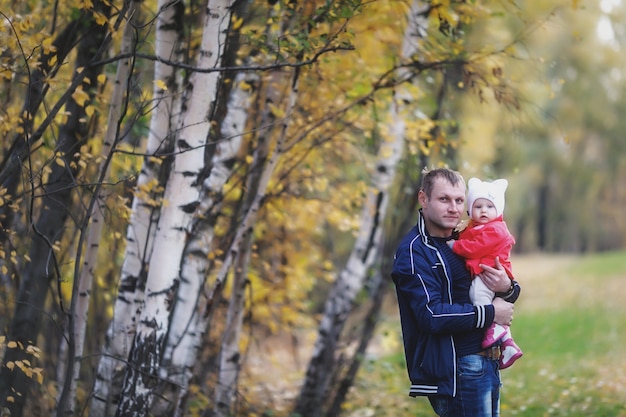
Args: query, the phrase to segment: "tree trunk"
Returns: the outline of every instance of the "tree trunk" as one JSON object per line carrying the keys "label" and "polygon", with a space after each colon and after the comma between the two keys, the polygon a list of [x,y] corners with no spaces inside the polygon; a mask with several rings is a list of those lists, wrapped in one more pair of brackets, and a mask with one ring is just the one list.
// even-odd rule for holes
{"label": "tree trunk", "polygon": [[255,75],[242,73],[237,75],[221,128],[212,160],[210,176],[203,183],[204,192],[199,212],[204,214],[196,218],[182,261],[181,278],[163,359],[162,378],[169,387],[160,394],[159,415],[181,415],[183,408],[183,401],[186,396],[189,382],[192,376],[192,369],[197,360],[204,333],[202,324],[207,310],[207,299],[202,290],[211,265],[210,254],[213,249],[214,226],[222,206],[223,186],[233,173],[233,162],[241,150],[242,138],[247,121],[250,98],[252,90],[249,85],[254,83]]}
{"label": "tree trunk", "polygon": [[[197,72],[190,77],[192,89],[190,100],[186,105],[175,146],[176,154],[165,191],[166,204],[161,213],[155,239],[145,292],[144,303],[125,374],[121,400],[117,412],[117,416],[147,416],[153,399],[153,389],[158,385],[159,369],[163,355],[171,311],[178,286],[183,253],[194,214],[200,203],[201,184],[197,181],[204,167],[204,149],[207,143],[211,126],[209,116],[214,105],[220,73],[216,72],[201,73]],[[220,68],[231,17],[231,7],[234,0],[211,0],[208,4],[208,10],[197,65],[201,68]]]}
{"label": "tree trunk", "polygon": [[[102,355],[98,365],[97,374],[91,406],[91,415],[113,417],[117,408],[125,366],[135,332],[136,325],[141,309],[141,304],[160,208],[164,176],[168,172],[170,158],[162,156],[171,152],[173,142],[170,133],[176,122],[172,114],[176,101],[173,92],[179,90],[174,68],[158,60],[154,63],[154,79],[163,82],[168,89],[163,88],[155,82],[153,96],[156,104],[152,110],[149,133],[146,146],[146,155],[138,177],[131,209],[130,221],[126,234],[127,246],[120,274],[121,278],[114,309],[114,315],[107,330]],[[159,0],[155,49],[156,56],[175,60],[182,35],[182,18],[184,11],[184,3]]]}
{"label": "tree trunk", "polygon": [[[251,237],[254,225],[258,217],[258,212],[265,198],[269,182],[287,147],[286,129],[288,125],[282,124],[274,150],[258,176],[258,183],[248,209],[244,211],[244,216],[236,231],[235,237],[229,249],[218,273],[210,297],[220,288],[224,285],[228,274],[232,266],[246,250],[246,244]],[[212,411],[207,411],[204,415],[228,416],[234,392],[234,385],[237,378],[240,364],[240,356],[235,353],[239,347],[234,345],[240,338],[241,323],[236,322],[243,316],[236,311],[241,310],[241,304],[245,298],[243,294],[236,294],[233,296],[236,304],[232,306],[234,313],[230,315],[231,319],[226,332],[234,330],[225,340],[226,351],[221,353],[220,374],[217,381],[223,382],[217,384],[214,407]],[[298,89],[298,71],[294,71],[294,78],[285,114],[291,114],[296,102]],[[232,291],[241,291],[244,284]]]}
{"label": "tree trunk", "polygon": [[357,348],[351,358],[349,363],[347,372],[339,382],[328,412],[326,413],[326,417],[340,417],[342,406],[356,377],[362,361],[365,357],[367,348],[374,334],[382,306],[384,297],[386,293],[387,284],[385,272],[381,266],[376,272],[372,284],[371,293],[372,303],[363,321],[363,326]]}
{"label": "tree trunk", "polygon": [[[363,210],[361,225],[354,247],[345,267],[340,273],[331,290],[326,302],[311,360],[308,366],[304,382],[293,411],[303,417],[316,417],[322,415],[324,404],[330,392],[331,371],[335,368],[337,348],[340,336],[356,296],[361,289],[369,269],[379,250],[382,233],[382,223],[386,214],[389,197],[389,191],[395,178],[397,166],[404,153],[405,114],[409,104],[413,102],[413,98],[400,87],[396,88],[391,109],[391,124],[389,131],[393,133],[389,141],[383,139],[377,155],[378,162],[372,177],[372,186],[367,195]],[[411,7],[402,50],[402,60],[409,59],[417,50],[417,37],[422,31],[420,24],[421,2],[416,0]],[[398,71],[398,80],[408,79],[404,69]]]}
{"label": "tree trunk", "polygon": [[[247,124],[250,103],[258,77],[254,72],[238,73],[230,70],[223,73],[224,81],[220,87],[211,120],[214,125],[205,154],[206,165],[203,172],[208,176],[199,178],[202,182],[201,202],[196,212],[182,259],[180,284],[172,317],[161,370],[162,386],[159,390],[159,397],[152,409],[153,414],[178,417],[184,413],[184,403],[188,393],[189,384],[205,335],[202,325],[212,300],[208,300],[203,291],[213,260],[214,251],[220,250],[216,247],[214,226],[222,213],[225,183],[232,177],[240,153]],[[233,67],[237,66],[239,43],[239,28],[231,28],[223,59],[224,66]],[[249,2],[238,1],[232,5],[233,14],[240,17],[247,16]]]}
{"label": "tree trunk", "polygon": [[[33,344],[37,339],[42,323],[42,313],[49,288],[54,279],[60,279],[53,249],[53,244],[61,239],[65,229],[65,222],[69,215],[72,202],[72,191],[76,185],[74,181],[76,164],[80,147],[88,133],[88,124],[81,120],[86,118],[84,107],[77,104],[73,99],[66,103],[66,109],[69,115],[68,121],[60,128],[57,152],[64,165],[52,164],[51,173],[47,184],[40,185],[44,192],[41,197],[43,209],[39,218],[33,226],[33,233],[29,256],[33,261],[26,264],[17,299],[15,311],[9,332],[8,340],[17,342],[25,347]],[[31,353],[22,348],[7,349],[0,377],[0,404],[10,410],[12,417],[20,417],[31,386],[31,379],[19,370],[11,371],[5,365],[19,361],[28,361],[31,365],[37,362]],[[98,61],[106,48],[102,47],[106,41],[107,27],[92,23],[90,35],[82,38],[77,53],[76,68],[82,68],[81,74],[75,73],[73,77],[85,80],[82,85],[84,91],[90,91],[97,83],[97,77],[103,68],[88,65],[93,61]]]}
{"label": "tree trunk", "polygon": [[[5,200],[9,200],[15,195],[18,187],[22,180],[23,171],[21,166],[24,161],[28,160],[31,145],[35,142],[31,137],[32,130],[36,114],[48,90],[48,84],[44,82],[45,78],[54,75],[56,71],[56,66],[51,68],[50,63],[55,61],[59,63],[65,62],[67,55],[73,50],[76,40],[89,30],[89,26],[82,24],[80,18],[69,23],[52,42],[54,52],[43,53],[36,65],[30,68],[30,80],[28,84],[23,107],[21,112],[24,116],[21,120],[21,125],[14,136],[9,151],[3,157],[0,167],[0,180],[1,188],[6,191]],[[6,321],[11,314],[7,311],[12,305],[14,300],[9,301],[14,291],[12,276],[15,270],[14,266],[9,262],[10,256],[2,256],[0,260],[0,292],[1,296],[0,303],[0,329],[6,329]],[[14,221],[15,215],[11,204],[4,203],[0,208],[0,246],[7,254],[11,245],[8,241],[7,230],[15,230]]]}
{"label": "tree trunk", "polygon": [[[132,74],[131,59],[119,60],[111,98],[105,136],[102,149],[102,161],[98,171],[100,176],[92,199],[79,242],[75,268],[76,270],[73,288],[70,312],[71,317],[69,331],[70,346],[74,344],[73,355],[68,357],[67,365],[63,381],[65,381],[58,400],[57,415],[62,416],[66,415],[71,416],[75,415],[76,397],[76,391],[79,380],[85,340],[85,335],[88,319],[90,297],[92,288],[102,230],[104,223],[104,213],[108,194],[101,186],[108,182],[110,165],[114,149],[119,139],[119,128],[123,117],[124,97],[128,90],[128,81]],[[134,49],[136,41],[134,28],[139,20],[139,2],[132,0],[127,11],[128,21],[125,26],[120,51],[121,55],[131,54]],[[83,245],[83,236],[87,233],[84,262],[80,262]],[[87,226],[91,220],[91,226]]]}
{"label": "tree trunk", "polygon": [[[220,352],[220,363],[216,387],[214,415],[224,417],[230,415],[237,384],[241,367],[241,360],[240,343],[245,301],[245,291],[247,284],[247,269],[252,241],[252,233],[248,233],[240,242],[235,259],[234,276],[231,297],[228,308],[227,319]],[[259,192],[260,180],[269,154],[272,129],[265,129],[260,131],[253,159],[246,186],[247,194],[243,212],[247,213],[253,204],[254,198]],[[266,78],[268,81],[263,90],[265,94],[259,125],[272,127],[277,119],[271,110],[271,106],[278,106],[281,93],[280,87],[285,74],[280,70],[272,70]],[[269,31],[267,39],[268,44],[276,42],[283,30],[277,28],[275,32]],[[275,13],[273,9],[269,13]]]}
{"label": "tree trunk", "polygon": [[[245,236],[241,241],[235,261],[234,274],[231,296],[228,309],[225,330],[222,340],[220,355],[220,361],[214,413],[219,416],[229,417],[241,365],[241,353],[239,348],[245,302],[245,290],[248,284],[247,277],[248,264],[250,255],[250,248],[252,241],[252,233]],[[265,137],[264,140],[260,140],[254,154],[253,160],[246,187],[247,193],[247,200],[243,210],[244,213],[248,212],[253,202],[253,198],[258,192],[259,181],[269,152],[269,137]],[[267,121],[262,119],[261,125],[268,126]]]}

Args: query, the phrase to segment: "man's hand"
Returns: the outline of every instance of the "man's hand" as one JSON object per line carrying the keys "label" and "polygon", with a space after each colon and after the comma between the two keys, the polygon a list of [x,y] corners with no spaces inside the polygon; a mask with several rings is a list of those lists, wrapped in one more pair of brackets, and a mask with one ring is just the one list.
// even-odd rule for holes
{"label": "man's hand", "polygon": [[484,271],[479,275],[487,287],[491,290],[498,293],[507,293],[511,287],[511,281],[501,264],[498,257],[495,260],[495,268],[482,264],[479,265]]}
{"label": "man's hand", "polygon": [[513,304],[503,300],[502,298],[496,297],[493,301],[494,308],[495,312],[494,322],[501,325],[512,325],[514,306]]}

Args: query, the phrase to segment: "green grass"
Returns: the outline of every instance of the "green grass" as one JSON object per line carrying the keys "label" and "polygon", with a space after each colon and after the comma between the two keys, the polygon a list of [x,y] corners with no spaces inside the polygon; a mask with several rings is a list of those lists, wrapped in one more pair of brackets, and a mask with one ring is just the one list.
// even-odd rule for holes
{"label": "green grass", "polygon": [[624,313],[616,314],[603,308],[578,310],[575,305],[547,315],[543,314],[524,315],[515,320],[514,338],[526,354],[511,368],[503,371],[502,408],[503,415],[532,416],[583,416],[606,417],[626,416],[626,364],[626,333],[624,325]]}
{"label": "green grass", "polygon": [[[516,305],[515,319],[512,329],[515,340],[525,354],[513,367],[502,371],[502,416],[626,417],[626,305],[626,252],[614,252],[584,257],[537,255],[513,258],[514,269],[523,289],[522,296]],[[414,399],[407,396],[408,383],[402,350],[395,302],[391,296],[387,314],[379,327],[379,334],[373,348],[373,357],[364,364],[346,407],[346,415],[351,417],[396,416],[434,416],[425,398]]]}

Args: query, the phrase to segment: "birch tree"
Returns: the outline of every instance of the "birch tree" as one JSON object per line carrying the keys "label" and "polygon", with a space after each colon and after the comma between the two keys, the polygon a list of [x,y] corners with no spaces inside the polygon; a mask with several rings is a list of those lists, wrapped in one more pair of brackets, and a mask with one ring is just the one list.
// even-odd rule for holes
{"label": "birch tree", "polygon": [[168,387],[161,396],[166,404],[160,406],[158,410],[168,410],[167,415],[180,416],[184,408],[184,401],[198,356],[206,329],[205,321],[213,299],[208,299],[202,290],[206,284],[207,276],[212,265],[210,252],[216,250],[214,243],[215,232],[214,225],[220,211],[224,185],[233,173],[233,161],[241,151],[252,91],[251,85],[256,83],[256,75],[248,73],[240,73],[235,77],[234,86],[227,108],[227,113],[221,125],[220,135],[211,164],[211,171],[208,178],[203,182],[203,195],[198,212],[202,214],[195,218],[190,239],[183,254],[179,288],[164,354],[161,377]]}
{"label": "birch tree", "polygon": [[[143,308],[129,357],[129,364],[126,368],[121,400],[117,412],[117,416],[147,415],[152,402],[153,389],[158,379],[158,369],[162,359],[172,304],[179,282],[181,261],[186,242],[187,234],[192,223],[194,213],[199,204],[201,186],[198,182],[198,177],[204,167],[204,150],[209,136],[211,113],[216,97],[220,72],[199,73],[195,71],[190,80],[192,91],[189,101],[184,107],[186,111],[182,115],[175,146],[175,156],[164,194],[165,205],[162,210],[157,229],[150,268],[146,284]],[[200,68],[219,68],[225,46],[227,32],[230,25],[233,0],[209,0],[207,7],[208,11],[203,31],[201,46],[196,66]]]}
{"label": "birch tree", "polygon": [[[218,377],[213,415],[226,417],[231,414],[232,406],[241,367],[241,360],[240,344],[245,304],[245,291],[248,284],[247,275],[251,245],[254,235],[250,232],[239,240],[234,261],[233,276],[233,282],[226,320],[225,332],[222,336]],[[284,78],[284,72],[280,69],[273,69],[265,78],[267,82],[264,89],[265,105],[261,108],[260,123],[261,129],[259,133],[246,185],[246,199],[243,209],[243,213],[248,213],[257,199],[266,192],[258,188],[268,183],[261,184],[261,180],[268,175],[263,173],[271,147],[271,134],[274,130],[269,127],[273,126],[277,116],[272,110],[272,106],[278,106],[281,94],[280,87]],[[270,26],[267,31],[267,42],[269,47],[278,40],[287,22],[282,22],[278,25]],[[291,104],[295,103],[295,89],[291,89]],[[287,115],[294,109],[288,109]],[[269,12],[274,14],[274,8]],[[287,133],[284,129],[282,135]],[[257,220],[253,218],[251,222]]]}
{"label": "birch tree", "polygon": [[[125,96],[128,90],[128,81],[132,74],[132,59],[122,59],[118,64],[107,121],[106,130],[101,153],[101,162],[98,170],[99,176],[84,223],[91,225],[81,228],[75,272],[75,279],[73,287],[69,323],[69,336],[67,352],[67,360],[64,378],[59,379],[65,383],[60,391],[56,415],[61,416],[66,415],[71,416],[75,415],[76,389],[79,382],[88,318],[89,306],[100,240],[105,221],[104,216],[108,194],[103,185],[109,182],[109,168],[115,148],[121,137],[120,126],[125,110]],[[124,27],[120,54],[129,56],[136,46],[135,27],[138,21],[139,8],[137,2],[132,1],[127,11],[126,23]],[[84,262],[80,263],[84,240],[85,251]]]}
{"label": "birch tree", "polygon": [[[32,223],[32,241],[28,257],[35,262],[28,262],[25,267],[17,299],[16,307],[10,327],[8,338],[19,346],[32,347],[24,349],[10,349],[6,352],[0,376],[0,401],[10,412],[12,416],[21,416],[29,393],[30,381],[29,373],[21,372],[13,372],[10,364],[23,363],[33,363],[37,351],[32,342],[36,340],[43,320],[41,315],[51,282],[60,279],[59,268],[54,252],[54,247],[63,235],[66,221],[72,212],[71,208],[77,170],[80,143],[89,136],[89,125],[83,121],[86,116],[84,102],[80,99],[90,100],[93,96],[92,86],[97,85],[97,76],[103,70],[101,66],[88,66],[94,60],[99,60],[106,49],[108,28],[98,25],[89,17],[87,21],[91,26],[91,36],[83,37],[78,48],[78,56],[72,85],[66,94],[69,98],[77,89],[85,95],[74,95],[74,99],[66,103],[71,115],[61,128],[54,152],[60,163],[53,164],[46,183],[36,184],[36,175],[31,178],[31,198],[41,198],[43,208],[38,218],[31,217]],[[96,3],[96,7],[106,15],[110,9],[101,3]],[[61,108],[61,102],[50,112],[54,115]],[[35,186],[41,187],[42,195],[36,195]]]}
{"label": "birch tree", "polygon": [[[397,166],[403,155],[405,139],[404,119],[413,101],[412,96],[402,91],[402,85],[397,90],[391,108],[388,127],[389,137],[383,139],[378,151],[376,165],[372,172],[372,183],[364,204],[361,220],[361,225],[352,251],[345,267],[339,274],[326,301],[323,315],[319,325],[317,338],[301,391],[294,408],[294,412],[304,417],[321,415],[324,403],[327,397],[332,374],[329,370],[334,370],[336,357],[340,336],[357,294],[362,288],[367,275],[380,248],[383,221],[387,210],[390,188],[394,182]],[[423,30],[423,12],[424,6],[421,1],[415,0],[410,10],[402,48],[402,60],[410,59],[417,51],[418,39]],[[407,74],[400,69],[397,76],[400,80],[407,79]]]}
{"label": "birch tree", "polygon": [[[205,154],[206,165],[204,169],[205,176],[199,176],[198,181],[202,182],[201,192],[181,262],[179,286],[173,311],[161,369],[162,386],[159,390],[159,404],[154,405],[153,412],[165,415],[182,415],[190,381],[201,350],[206,328],[204,323],[210,313],[213,300],[209,300],[203,291],[214,263],[215,254],[219,252],[215,239],[215,226],[223,210],[224,186],[231,179],[238,164],[238,157],[242,151],[243,139],[249,115],[249,108],[259,77],[253,72],[226,71],[219,96],[228,98],[225,103],[219,98],[214,107],[218,109],[212,113],[210,139]],[[234,66],[238,55],[239,25],[229,31],[229,40],[224,53],[223,65],[230,67]],[[249,2],[237,2],[232,5],[233,13],[241,22],[246,18]],[[216,114],[226,113],[221,121]]]}
{"label": "birch tree", "polygon": [[113,416],[116,412],[126,360],[131,346],[141,305],[161,202],[162,190],[164,186],[163,174],[168,172],[169,159],[166,155],[171,151],[172,126],[176,123],[175,112],[178,84],[174,67],[163,62],[163,60],[175,60],[179,56],[182,31],[181,23],[184,10],[183,3],[160,0],[158,6],[156,29],[155,55],[164,59],[156,60],[154,65],[153,106],[143,165],[137,179],[126,236],[127,244],[113,316],[108,328],[101,357],[99,362],[90,412],[99,416]]}
{"label": "birch tree", "polygon": [[[241,360],[240,343],[245,304],[245,291],[247,284],[247,271],[250,253],[250,246],[253,240],[252,225],[256,222],[259,208],[265,195],[269,180],[284,150],[282,145],[285,141],[286,129],[282,128],[282,135],[277,144],[268,167],[265,166],[271,147],[270,138],[263,132],[255,150],[250,172],[247,183],[247,200],[243,210],[245,222],[248,226],[247,230],[242,232],[240,227],[230,251],[231,257],[226,258],[233,263],[233,282],[224,335],[222,337],[220,356],[220,362],[215,399],[214,415],[228,417],[231,413],[231,407],[241,366]],[[274,117],[269,109],[261,119],[262,126],[270,126],[270,120]],[[272,103],[277,97],[271,98],[277,90],[277,86],[270,83],[268,98]],[[296,82],[292,91],[290,103],[294,105],[296,96],[297,86]],[[218,280],[226,280],[227,270],[221,269]],[[273,70],[270,80],[274,79],[281,72]],[[292,109],[287,109],[286,114],[290,113]]]}
{"label": "birch tree", "polygon": [[[270,180],[282,156],[289,146],[287,139],[286,125],[284,123],[272,153],[260,174],[257,188],[248,209],[244,214],[242,221],[237,227],[237,231],[218,273],[210,293],[211,297],[223,286],[234,263],[245,248],[245,244],[253,230],[253,226],[258,217],[258,212],[261,206]],[[227,375],[222,374],[220,379],[227,384],[223,387],[218,387],[214,411],[215,415],[224,416],[228,415],[234,386],[234,381],[238,374],[237,370],[239,365],[236,342],[239,336],[241,313],[241,286],[243,282],[238,282],[239,286],[234,289],[236,299],[232,302],[228,320],[232,328],[232,335],[225,335],[225,342],[222,346],[228,348],[221,354],[220,371]],[[297,94],[297,78],[292,82],[292,92],[288,106],[288,110],[293,108]]]}
{"label": "birch tree", "polygon": [[[0,166],[0,183],[4,194],[3,199],[5,203],[0,208],[0,244],[5,256],[0,258],[0,281],[6,294],[12,293],[12,276],[25,265],[16,265],[8,261],[15,259],[10,248],[16,246],[11,240],[13,232],[17,232],[18,221],[15,212],[20,210],[15,208],[21,201],[19,187],[23,182],[24,174],[29,168],[25,161],[30,161],[29,154],[31,147],[41,141],[42,130],[35,131],[35,117],[50,90],[47,78],[58,73],[60,64],[66,62],[68,55],[75,49],[75,41],[91,29],[91,25],[85,23],[85,13],[63,25],[51,39],[50,47],[41,49],[41,54],[35,65],[31,65],[29,57],[25,50],[20,57],[21,65],[28,69],[28,78],[23,96],[24,100],[17,123],[17,127],[11,130],[10,139],[6,142],[11,144],[3,156]],[[11,42],[4,42],[6,54],[13,48],[20,49],[20,38],[11,38]],[[4,108],[8,109],[14,88],[7,86],[5,90],[7,94]],[[9,322],[8,311],[6,317],[2,316],[0,320],[1,328],[5,328],[5,320]],[[8,303],[4,306],[8,309],[13,303]]]}

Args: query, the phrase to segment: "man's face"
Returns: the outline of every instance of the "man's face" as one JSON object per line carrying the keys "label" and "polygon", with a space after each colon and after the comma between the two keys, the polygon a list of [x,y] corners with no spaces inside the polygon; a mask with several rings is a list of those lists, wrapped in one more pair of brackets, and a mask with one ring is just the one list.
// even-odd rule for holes
{"label": "man's face", "polygon": [[461,220],[465,205],[465,184],[460,181],[457,185],[453,185],[444,178],[435,178],[434,185],[430,198],[421,190],[418,196],[422,209],[427,229],[431,236],[438,237],[448,237]]}

